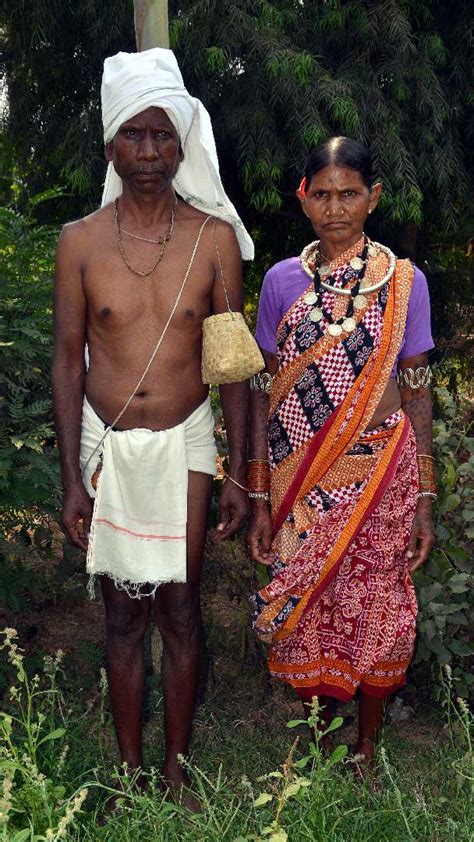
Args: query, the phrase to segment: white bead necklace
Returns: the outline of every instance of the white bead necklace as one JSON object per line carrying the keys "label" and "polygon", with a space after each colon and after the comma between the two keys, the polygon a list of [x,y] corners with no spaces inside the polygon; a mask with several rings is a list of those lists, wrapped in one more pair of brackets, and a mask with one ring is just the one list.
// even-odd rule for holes
{"label": "white bead necklace", "polygon": [[[379,289],[388,282],[394,273],[396,265],[396,258],[393,252],[387,247],[377,242],[371,242],[372,246],[385,254],[389,260],[389,267],[385,275],[382,280],[370,286],[363,286],[360,293],[364,296]],[[310,257],[316,248],[318,247],[319,241],[314,241],[304,248],[300,257],[301,267],[310,278],[314,279],[314,273],[311,269],[308,263]],[[321,278],[321,287],[329,291],[346,296],[351,296],[351,290],[334,286],[324,282]]]}

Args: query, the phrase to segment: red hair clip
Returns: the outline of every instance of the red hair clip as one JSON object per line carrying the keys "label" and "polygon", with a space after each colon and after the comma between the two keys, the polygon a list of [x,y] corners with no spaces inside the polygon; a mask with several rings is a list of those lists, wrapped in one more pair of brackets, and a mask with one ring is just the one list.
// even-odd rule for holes
{"label": "red hair clip", "polygon": [[296,194],[300,199],[305,198],[306,190],[306,178],[304,175],[301,180],[300,184],[296,192]]}

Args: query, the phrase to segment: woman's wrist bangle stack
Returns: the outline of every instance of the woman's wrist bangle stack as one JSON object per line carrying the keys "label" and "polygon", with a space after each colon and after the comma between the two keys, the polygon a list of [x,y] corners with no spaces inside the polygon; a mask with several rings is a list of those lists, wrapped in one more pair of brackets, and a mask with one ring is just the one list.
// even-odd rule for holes
{"label": "woman's wrist bangle stack", "polygon": [[437,488],[434,463],[434,457],[429,454],[417,454],[417,460],[419,475],[419,491],[418,498],[422,498],[425,497],[433,499],[437,499]]}
{"label": "woman's wrist bangle stack", "polygon": [[247,482],[249,493],[249,499],[263,499],[268,502],[269,498],[270,484],[270,468],[268,459],[248,459]]}

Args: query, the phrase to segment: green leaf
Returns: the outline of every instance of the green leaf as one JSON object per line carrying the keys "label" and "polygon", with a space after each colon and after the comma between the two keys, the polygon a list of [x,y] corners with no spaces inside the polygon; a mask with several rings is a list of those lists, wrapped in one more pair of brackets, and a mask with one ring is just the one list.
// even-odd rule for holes
{"label": "green leaf", "polygon": [[474,647],[464,642],[459,640],[453,639],[448,644],[450,650],[456,655],[464,657],[465,656],[471,656],[474,652]]}
{"label": "green leaf", "polygon": [[273,796],[274,797],[271,793],[264,792],[259,794],[259,796],[255,799],[254,804],[255,807],[259,807],[263,806],[273,800]]}
{"label": "green leaf", "polygon": [[447,583],[452,593],[462,593],[466,592],[470,589],[469,582],[469,575],[466,573],[461,573],[451,576]]}
{"label": "green leaf", "polygon": [[441,593],[443,589],[443,584],[436,582],[427,587],[422,587],[420,590],[420,599],[421,605],[425,605],[430,602],[431,602],[433,598]]}
{"label": "green leaf", "polygon": [[286,832],[282,829],[279,829],[277,832],[273,833],[269,836],[269,842],[288,842],[288,836]]}
{"label": "green leaf", "polygon": [[449,512],[453,511],[460,505],[461,499],[459,494],[454,493],[450,493],[446,498],[442,507],[445,512]]}
{"label": "green leaf", "polygon": [[327,762],[327,768],[331,767],[340,762],[347,756],[348,752],[348,747],[345,745],[338,745],[332,753]]}
{"label": "green leaf", "polygon": [[462,547],[450,546],[449,551],[450,557],[456,562],[460,562],[468,560],[470,557],[468,552]]}
{"label": "green leaf", "polygon": [[291,729],[297,727],[301,725],[308,725],[307,720],[301,719],[297,719],[299,720],[291,720],[286,723],[286,727]]}
{"label": "green leaf", "polygon": [[438,661],[442,664],[446,663],[450,663],[451,659],[451,653],[443,644],[441,637],[437,636],[430,640],[426,641],[429,648],[437,657]]}
{"label": "green leaf", "polygon": [[443,481],[443,485],[449,490],[455,489],[457,482],[457,473],[456,468],[452,461],[450,460],[444,463]]}
{"label": "green leaf", "polygon": [[10,842],[24,842],[26,840],[31,838],[31,829],[27,828],[19,831],[10,837]]}
{"label": "green leaf", "polygon": [[58,739],[64,736],[66,732],[66,728],[57,728],[51,732],[39,741],[38,746],[46,742]]}
{"label": "green leaf", "polygon": [[469,625],[469,622],[464,613],[460,611],[454,611],[451,615],[447,617],[447,622],[451,624],[463,625]]}
{"label": "green leaf", "polygon": [[286,786],[282,795],[286,798],[290,798],[298,794],[302,786],[302,785],[297,779]]}
{"label": "green leaf", "polygon": [[328,726],[322,733],[325,735],[335,730],[336,730],[342,726],[344,721],[343,717],[334,717],[334,718]]}
{"label": "green leaf", "polygon": [[460,607],[459,603],[452,604],[442,603],[438,603],[432,602],[429,606],[432,610],[434,614],[444,615],[448,615],[458,611]]}
{"label": "green leaf", "polygon": [[295,768],[300,769],[302,769],[306,767],[311,760],[312,759],[310,755],[309,755],[300,759],[294,763]]}

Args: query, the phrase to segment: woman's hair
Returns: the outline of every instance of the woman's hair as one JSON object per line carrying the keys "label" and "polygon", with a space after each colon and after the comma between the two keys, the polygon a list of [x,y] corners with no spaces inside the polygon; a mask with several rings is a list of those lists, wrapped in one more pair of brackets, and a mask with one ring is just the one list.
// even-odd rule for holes
{"label": "woman's hair", "polygon": [[370,189],[374,181],[370,152],[365,145],[351,138],[340,136],[330,138],[312,150],[307,161],[305,171],[306,186],[307,190],[314,175],[328,165],[333,165],[351,168],[359,173],[365,185]]}

